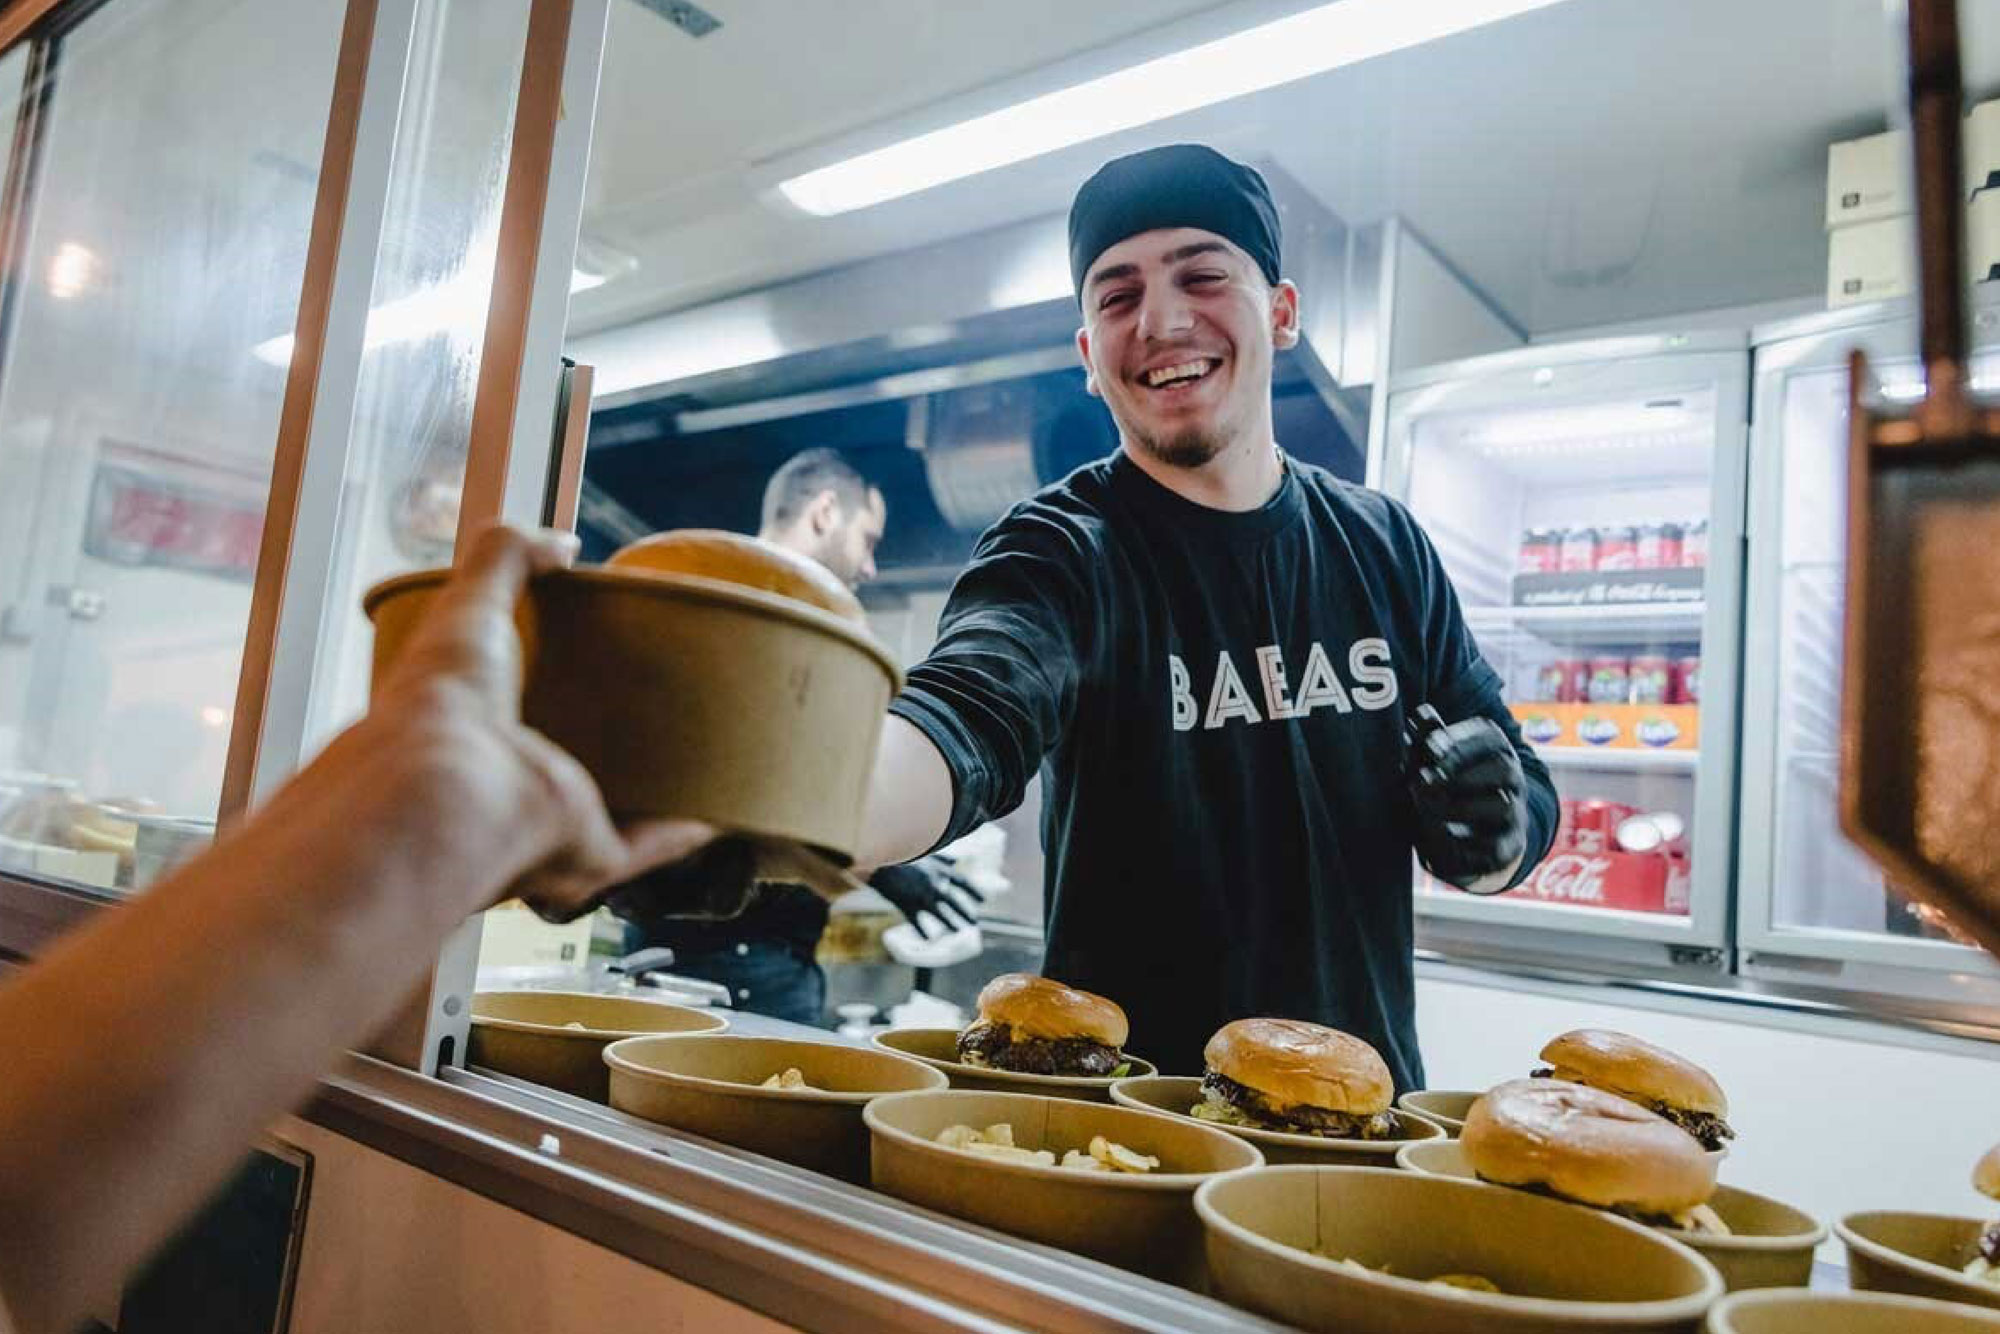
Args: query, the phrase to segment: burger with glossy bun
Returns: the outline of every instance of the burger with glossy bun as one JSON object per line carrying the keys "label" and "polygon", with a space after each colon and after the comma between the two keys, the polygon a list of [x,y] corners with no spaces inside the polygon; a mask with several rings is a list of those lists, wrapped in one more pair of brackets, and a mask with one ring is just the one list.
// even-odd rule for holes
{"label": "burger with glossy bun", "polygon": [[1721,1150],[1736,1134],[1727,1121],[1728,1105],[1722,1090],[1706,1070],[1674,1053],[1634,1037],[1609,1030],[1575,1030],[1553,1039],[1539,1053],[1547,1067],[1532,1072],[1535,1077],[1558,1079],[1598,1089],[1634,1101],[1683,1129],[1709,1151]]}
{"label": "burger with glossy bun", "polygon": [[[1975,1244],[1975,1253],[1962,1267],[1967,1276],[2000,1286],[2000,1221],[1995,1221],[1985,1228]],[[1985,1153],[1974,1168],[1973,1181],[1975,1188],[1990,1198],[2000,1199],[2000,1145],[1996,1145]]]}
{"label": "burger with glossy bun", "polygon": [[1730,1230],[1707,1204],[1716,1186],[1716,1160],[1674,1124],[1623,1097],[1559,1079],[1533,1078],[1505,1083],[1483,1095],[1471,1108],[1459,1141],[1468,1160],[1481,1179],[1616,1212],[1652,1225],[1719,1234]]}
{"label": "burger with glossy bun", "polygon": [[761,590],[802,602],[858,623],[865,619],[856,596],[831,572],[814,560],[762,539],[720,530],[686,529],[655,534],[618,550],[606,563],[607,567],[631,572],[690,575]]}
{"label": "burger with glossy bun", "polygon": [[1012,973],[993,978],[978,996],[978,1018],[958,1035],[958,1058],[967,1064],[1021,1073],[1078,1077],[1116,1077],[1127,1064],[1122,1048],[1129,1035],[1127,1018],[1120,1007],[1108,999],[1032,974]]}
{"label": "burger with glossy bun", "polygon": [[1396,1137],[1398,1127],[1390,1108],[1395,1093],[1392,1075],[1375,1049],[1367,1042],[1338,1030],[1301,1021],[1253,1017],[1232,1022],[1217,1032],[1206,1045],[1202,1099],[1191,1111],[1196,1118],[1218,1123],[1332,1138],[1384,1139]]}

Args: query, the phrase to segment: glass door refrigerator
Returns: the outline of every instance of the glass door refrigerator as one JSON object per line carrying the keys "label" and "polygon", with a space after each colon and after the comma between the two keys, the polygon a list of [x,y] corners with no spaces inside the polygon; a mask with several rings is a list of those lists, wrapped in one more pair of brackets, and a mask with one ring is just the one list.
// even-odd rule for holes
{"label": "glass door refrigerator", "polygon": [[1501,897],[1473,897],[1418,873],[1419,943],[1458,957],[1490,957],[1707,982],[1728,971],[1748,359],[1741,335],[1650,335],[1526,348],[1429,369],[1394,380],[1370,479],[1410,507],[1438,547],[1483,652],[1505,681],[1509,705],[1555,777],[1564,816],[1552,854],[1523,886]]}
{"label": "glass door refrigerator", "polygon": [[[1754,419],[1747,550],[1748,587],[1739,936],[1742,975],[1759,983],[1835,992],[1844,1003],[2000,1030],[2000,966],[1954,937],[1950,923],[1895,896],[1880,870],[1840,834],[1836,804],[1846,543],[1847,361],[1853,348],[1864,349],[1886,397],[1916,398],[1923,388],[1915,310],[1905,302],[1867,306],[1759,329],[1754,334]],[[2000,285],[1992,282],[1974,305],[1975,385],[1986,394],[2000,389]],[[1988,706],[2000,684],[1988,681],[1969,694],[1968,707]],[[1989,775],[2000,757],[1981,756]]]}

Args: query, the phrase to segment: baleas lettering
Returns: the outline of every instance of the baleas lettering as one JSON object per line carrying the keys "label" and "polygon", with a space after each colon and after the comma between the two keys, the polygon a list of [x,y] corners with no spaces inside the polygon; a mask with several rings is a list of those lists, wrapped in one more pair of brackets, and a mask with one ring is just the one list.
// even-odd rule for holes
{"label": "baleas lettering", "polygon": [[1261,685],[1262,711],[1227,649],[1219,653],[1204,710],[1192,673],[1179,654],[1168,654],[1173,726],[1176,731],[1215,730],[1234,720],[1247,724],[1304,718],[1325,705],[1343,714],[1358,709],[1373,711],[1387,708],[1398,699],[1398,685],[1386,640],[1366,637],[1350,644],[1347,654],[1348,680],[1343,681],[1323,643],[1312,643],[1295,696],[1288,678],[1280,647],[1268,644],[1255,650],[1253,679]]}

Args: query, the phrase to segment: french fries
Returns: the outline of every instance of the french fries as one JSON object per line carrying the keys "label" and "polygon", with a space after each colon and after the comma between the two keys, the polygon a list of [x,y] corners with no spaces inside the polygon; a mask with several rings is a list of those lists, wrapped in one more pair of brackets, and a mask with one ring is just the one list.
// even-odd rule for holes
{"label": "french fries", "polygon": [[789,1067],[781,1072],[767,1077],[759,1087],[784,1090],[810,1090],[814,1087],[807,1083],[801,1071],[795,1067]]}
{"label": "french fries", "polygon": [[1101,1136],[1094,1136],[1087,1150],[1067,1149],[1060,1159],[1049,1149],[1030,1150],[1015,1144],[1011,1125],[1000,1123],[981,1130],[967,1125],[953,1125],[938,1134],[936,1142],[946,1147],[1011,1162],[1073,1170],[1138,1174],[1151,1172],[1159,1167],[1159,1158],[1141,1154]]}

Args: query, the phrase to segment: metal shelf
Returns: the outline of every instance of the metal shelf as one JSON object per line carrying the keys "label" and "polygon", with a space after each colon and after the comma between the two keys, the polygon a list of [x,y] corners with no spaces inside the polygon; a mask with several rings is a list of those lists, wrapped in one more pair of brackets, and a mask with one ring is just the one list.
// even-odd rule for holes
{"label": "metal shelf", "polygon": [[1585,747],[1537,747],[1535,752],[1550,767],[1579,768],[1616,772],[1655,772],[1691,774],[1699,768],[1700,756],[1699,751],[1673,750],[1600,749]]}
{"label": "metal shelf", "polygon": [[1699,640],[1706,607],[1705,602],[1653,604],[1609,604],[1579,607],[1473,607],[1466,610],[1467,623],[1475,632],[1486,636],[1526,634],[1555,643],[1646,644],[1670,640]]}

